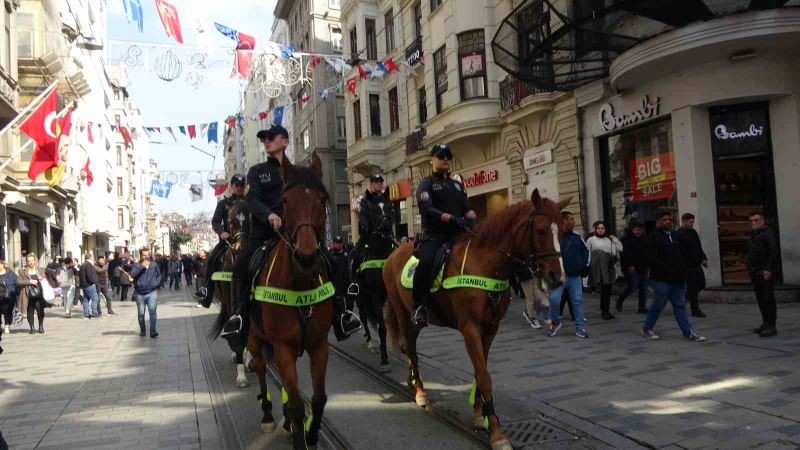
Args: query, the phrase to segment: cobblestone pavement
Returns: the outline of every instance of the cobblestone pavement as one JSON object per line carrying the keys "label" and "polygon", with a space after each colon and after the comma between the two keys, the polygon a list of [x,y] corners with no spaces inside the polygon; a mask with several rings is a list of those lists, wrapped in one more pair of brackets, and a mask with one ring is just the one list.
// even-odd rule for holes
{"label": "cobblestone pavement", "polygon": [[139,337],[135,305],[131,302],[114,302],[115,316],[105,316],[101,319],[83,320],[75,308],[71,319],[65,319],[62,308],[47,309],[45,321],[46,334],[29,335],[27,324],[13,328],[11,334],[3,336],[4,353],[0,357],[0,430],[13,449],[91,449],[185,449],[211,448],[219,439],[201,361],[190,309],[196,306],[186,298],[186,293],[162,290],[159,295],[158,318],[159,338]]}
{"label": "cobblestone pavement", "polygon": [[[709,338],[707,343],[694,343],[683,339],[668,305],[655,328],[663,340],[647,341],[639,333],[644,316],[635,314],[630,306],[613,321],[603,321],[599,314],[599,299],[590,295],[586,302],[590,340],[576,338],[571,321],[567,320],[556,338],[546,338],[542,330],[532,330],[522,319],[523,302],[514,300],[490,353],[490,368],[496,392],[508,402],[498,402],[498,413],[512,409],[545,414],[614,446],[628,446],[619,437],[652,448],[800,448],[800,304],[779,304],[778,337],[766,339],[751,333],[751,329],[761,323],[757,305],[702,304],[708,318],[691,318],[695,329]],[[461,386],[465,392],[473,375],[459,334],[451,330],[432,328],[423,331],[418,348],[421,354],[423,380],[439,371],[442,383]]]}

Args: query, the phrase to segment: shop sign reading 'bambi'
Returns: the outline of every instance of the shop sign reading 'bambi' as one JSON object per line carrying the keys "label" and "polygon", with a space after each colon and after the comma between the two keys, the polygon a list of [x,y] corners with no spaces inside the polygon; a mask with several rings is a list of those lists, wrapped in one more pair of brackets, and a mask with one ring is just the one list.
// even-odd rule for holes
{"label": "shop sign reading 'bambi'", "polygon": [[668,152],[655,155],[637,158],[629,162],[629,180],[633,196],[633,202],[647,201],[663,199],[669,199],[675,191],[675,179],[676,179],[672,153]]}
{"label": "shop sign reading 'bambi'", "polygon": [[660,98],[656,97],[652,103],[646,94],[641,101],[641,106],[635,111],[615,116],[613,106],[609,103],[601,105],[599,112],[599,120],[604,131],[610,131],[640,122],[641,121],[656,117],[658,115],[659,99]]}
{"label": "shop sign reading 'bambi'", "polygon": [[496,169],[486,171],[482,170],[478,172],[476,172],[471,176],[464,178],[464,186],[468,188],[492,182],[499,180],[499,171]]}

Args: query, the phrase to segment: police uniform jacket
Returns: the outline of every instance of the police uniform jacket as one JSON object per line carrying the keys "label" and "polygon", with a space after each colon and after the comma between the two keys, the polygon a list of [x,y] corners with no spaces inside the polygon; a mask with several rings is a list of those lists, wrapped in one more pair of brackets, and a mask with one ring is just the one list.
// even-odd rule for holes
{"label": "police uniform jacket", "polygon": [[211,221],[212,228],[218,236],[224,232],[229,232],[227,217],[229,209],[236,201],[245,199],[243,196],[233,194],[230,196],[223,199],[218,202]]}
{"label": "police uniform jacket", "polygon": [[459,180],[452,178],[447,174],[441,173],[435,173],[423,180],[418,187],[416,194],[421,218],[423,233],[426,238],[441,239],[456,235],[462,230],[451,222],[446,223],[442,222],[441,217],[444,212],[456,216],[463,216],[472,209],[463,185]]}
{"label": "police uniform jacket", "polygon": [[249,189],[245,197],[246,202],[252,218],[250,238],[261,240],[272,238],[274,232],[268,220],[269,215],[274,213],[282,217],[282,195],[283,183],[280,164],[276,158],[269,156],[266,162],[255,165],[250,168],[247,175],[247,181]]}
{"label": "police uniform jacket", "polygon": [[363,235],[371,232],[371,212],[372,208],[379,208],[380,203],[384,203],[384,212],[391,217],[392,213],[392,205],[386,196],[385,192],[373,193],[370,190],[366,190],[364,196],[360,199],[359,218],[359,233]]}

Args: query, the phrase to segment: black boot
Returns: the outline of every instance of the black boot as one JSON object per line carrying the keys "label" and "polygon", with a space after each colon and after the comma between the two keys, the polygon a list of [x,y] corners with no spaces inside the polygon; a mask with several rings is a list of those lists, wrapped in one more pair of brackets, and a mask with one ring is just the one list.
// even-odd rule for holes
{"label": "black boot", "polygon": [[248,303],[246,298],[242,298],[242,290],[245,288],[239,280],[235,279],[231,281],[232,299],[236,304],[236,308],[233,314],[224,325],[220,336],[226,339],[231,347],[243,348],[244,341],[242,332],[243,330],[244,318],[247,314],[246,308]]}
{"label": "black boot", "polygon": [[337,296],[334,300],[334,315],[333,328],[336,339],[340,342],[348,338],[353,333],[362,328],[362,324],[357,316],[351,311],[346,308],[344,297]]}

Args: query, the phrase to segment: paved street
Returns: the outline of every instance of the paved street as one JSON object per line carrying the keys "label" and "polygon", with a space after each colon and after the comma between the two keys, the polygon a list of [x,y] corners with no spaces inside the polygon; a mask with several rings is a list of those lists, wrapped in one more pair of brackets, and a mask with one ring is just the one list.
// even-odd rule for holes
{"label": "paved street", "polygon": [[[568,320],[558,337],[550,339],[526,326],[519,316],[523,303],[515,301],[501,329],[490,357],[499,413],[509,437],[520,446],[535,444],[516,430],[533,420],[545,427],[536,446],[551,448],[798,448],[800,442],[800,362],[798,357],[800,304],[780,304],[778,338],[763,340],[747,332],[755,323],[755,305],[704,305],[709,318],[694,321],[696,329],[710,339],[701,345],[682,340],[671,315],[665,314],[656,328],[665,339],[657,342],[646,341],[636,333],[642,317],[626,311],[613,322],[600,321],[595,299],[588,300],[590,340],[580,340],[571,333]],[[13,449],[81,448],[191,449],[196,448],[287,448],[286,435],[261,436],[256,427],[260,412],[254,398],[256,377],[249,373],[251,386],[243,391],[233,388],[233,370],[222,342],[205,343],[203,334],[216,309],[198,311],[185,293],[162,293],[159,309],[159,339],[139,338],[133,304],[117,304],[117,316],[98,320],[64,319],[62,313],[49,309],[45,335],[30,335],[19,326],[2,340],[6,351],[0,358],[0,428]],[[386,448],[401,448],[421,437],[432,445],[459,437],[406,401],[388,393],[358,374],[339,357],[330,357],[328,418],[357,449],[376,441]],[[471,410],[467,404],[471,370],[458,334],[447,330],[426,329],[421,338],[422,375],[435,406],[470,421]],[[354,338],[337,347],[377,367],[377,356],[368,354],[360,338]],[[401,355],[394,355],[390,378],[403,384],[406,372]],[[394,428],[381,428],[380,424],[394,424]],[[301,379],[307,379],[304,362]]]}

